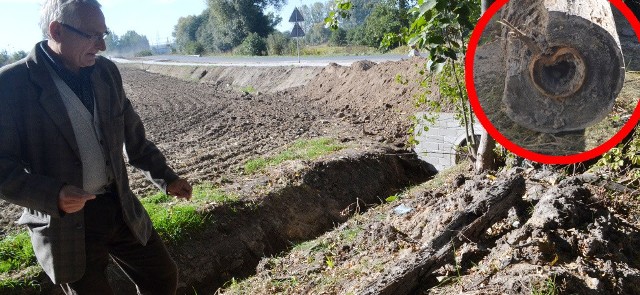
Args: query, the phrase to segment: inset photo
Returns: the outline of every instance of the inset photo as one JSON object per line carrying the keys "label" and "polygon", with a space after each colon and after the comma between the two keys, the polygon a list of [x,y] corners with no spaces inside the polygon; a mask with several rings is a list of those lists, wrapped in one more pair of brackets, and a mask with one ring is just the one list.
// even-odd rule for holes
{"label": "inset photo", "polygon": [[[472,77],[468,72],[467,79],[470,96],[474,102],[474,110],[485,128],[500,143],[515,153],[528,159],[550,163],[568,163],[595,157],[617,144],[632,130],[638,120],[634,114],[640,95],[640,51],[636,28],[638,23],[636,15],[621,1],[593,0],[574,1],[510,0],[496,2],[486,13],[473,34],[467,64],[472,64]],[[474,81],[470,88],[469,77]]]}

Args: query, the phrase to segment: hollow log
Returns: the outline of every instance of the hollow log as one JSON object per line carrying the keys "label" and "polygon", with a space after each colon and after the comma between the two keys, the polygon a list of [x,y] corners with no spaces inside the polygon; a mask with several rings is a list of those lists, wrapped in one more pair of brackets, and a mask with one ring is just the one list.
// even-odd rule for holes
{"label": "hollow log", "polygon": [[515,0],[507,3],[502,15],[503,34],[507,56],[507,71],[504,94],[502,99],[506,113],[515,123],[532,130],[548,133],[581,130],[595,124],[605,118],[613,108],[614,102],[622,87],[624,79],[624,62],[610,4],[607,0]]}

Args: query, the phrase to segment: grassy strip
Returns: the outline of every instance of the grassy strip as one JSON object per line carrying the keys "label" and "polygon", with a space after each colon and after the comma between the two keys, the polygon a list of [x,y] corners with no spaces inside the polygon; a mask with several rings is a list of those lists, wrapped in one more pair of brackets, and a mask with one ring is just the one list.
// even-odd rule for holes
{"label": "grassy strip", "polygon": [[[35,278],[41,270],[37,263],[28,233],[25,230],[11,235],[5,236],[0,242],[0,278],[0,294],[23,294],[25,290],[39,290],[40,286],[38,281]],[[26,274],[26,277],[20,279],[10,278],[5,279],[6,275],[26,269],[33,269]]]}
{"label": "grassy strip", "polygon": [[[197,209],[207,203],[227,203],[237,201],[238,197],[225,194],[220,190],[211,184],[202,184],[194,186],[193,197],[191,201],[179,201],[174,198],[163,193],[157,193],[146,197],[141,200],[160,236],[169,243],[179,243],[188,238],[190,234],[203,228],[211,217],[201,214]],[[0,278],[0,294],[22,294],[24,290],[36,290],[39,286],[39,282],[34,279],[42,270],[37,264],[34,252],[27,232],[23,231],[16,234],[7,236],[0,240]],[[20,279],[10,278],[7,275],[25,270],[31,268],[29,277]]]}
{"label": "grassy strip", "polygon": [[[19,295],[27,293],[30,294],[37,294],[41,292],[41,286],[39,281],[35,279],[36,275],[35,274],[26,278],[20,279],[12,279],[0,280],[0,294],[7,295]],[[38,268],[38,273],[42,269]]]}
{"label": "grassy strip", "polygon": [[0,241],[0,273],[8,273],[16,270],[23,269],[29,266],[36,265],[36,261],[34,251],[31,244],[29,234],[25,231],[13,235],[9,235]]}
{"label": "grassy strip", "polygon": [[279,154],[274,156],[255,159],[249,161],[244,164],[244,170],[248,175],[264,169],[269,166],[277,165],[288,160],[309,159],[313,159],[326,154],[343,149],[345,147],[336,143],[334,139],[326,138],[317,138],[319,139],[303,140],[297,140],[287,149]]}
{"label": "grassy strip", "polygon": [[211,217],[200,213],[197,209],[208,202],[224,203],[233,202],[239,199],[234,196],[229,196],[210,184],[202,184],[194,186],[193,197],[190,202],[178,201],[174,198],[163,193],[157,193],[142,199],[142,203],[149,214],[154,225],[160,236],[166,241],[172,243],[179,243],[187,239],[191,233],[196,232],[204,227]]}

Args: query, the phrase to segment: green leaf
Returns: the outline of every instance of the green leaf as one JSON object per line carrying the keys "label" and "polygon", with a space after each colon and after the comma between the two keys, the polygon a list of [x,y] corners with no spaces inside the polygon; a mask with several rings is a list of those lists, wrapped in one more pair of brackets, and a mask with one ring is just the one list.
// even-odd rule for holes
{"label": "green leaf", "polygon": [[446,49],[444,52],[444,55],[449,58],[453,60],[457,60],[457,54],[455,50],[450,49]]}
{"label": "green leaf", "polygon": [[407,43],[409,46],[418,44],[423,38],[420,36],[415,36],[410,39],[409,40]]}
{"label": "green leaf", "polygon": [[429,11],[435,7],[437,3],[437,0],[427,0],[420,5],[420,15],[422,15]]}
{"label": "green leaf", "polygon": [[435,35],[428,38],[429,39],[425,41],[430,44],[435,44],[440,45],[445,43],[444,37],[439,35]]}
{"label": "green leaf", "polygon": [[343,1],[340,3],[338,3],[337,7],[341,10],[350,10],[352,7],[352,3],[349,1]]}

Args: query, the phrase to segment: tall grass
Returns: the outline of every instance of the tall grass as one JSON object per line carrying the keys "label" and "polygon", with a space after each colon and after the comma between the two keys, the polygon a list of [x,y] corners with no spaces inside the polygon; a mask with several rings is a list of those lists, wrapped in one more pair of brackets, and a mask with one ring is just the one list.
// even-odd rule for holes
{"label": "tall grass", "polygon": [[193,233],[203,228],[212,217],[199,212],[198,208],[205,203],[210,202],[226,203],[235,201],[239,198],[224,193],[211,184],[201,184],[194,187],[192,200],[188,202],[184,201],[179,201],[174,198],[163,193],[157,193],[142,199],[142,203],[149,214],[154,226],[162,238],[166,241],[173,243],[179,243],[184,241]]}
{"label": "tall grass", "polygon": [[326,138],[320,138],[316,139],[295,141],[290,147],[275,156],[265,157],[250,160],[244,164],[244,169],[245,173],[250,174],[254,173],[267,167],[277,165],[285,161],[303,159],[313,159],[326,154],[343,149],[344,146],[336,143],[334,139]]}

